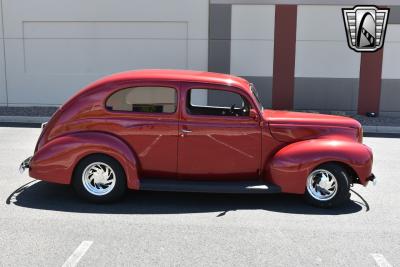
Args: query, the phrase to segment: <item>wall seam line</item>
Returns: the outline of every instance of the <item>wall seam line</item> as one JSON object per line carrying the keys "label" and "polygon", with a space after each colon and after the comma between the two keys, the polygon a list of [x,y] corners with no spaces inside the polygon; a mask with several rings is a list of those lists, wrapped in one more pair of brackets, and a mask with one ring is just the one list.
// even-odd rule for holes
{"label": "wall seam line", "polygon": [[7,72],[7,64],[5,48],[5,38],[4,23],[4,19],[3,4],[3,0],[0,0],[1,15],[2,31],[3,52],[4,62],[4,72],[5,78],[4,76],[5,85],[6,101],[6,105],[8,108],[9,102],[8,91]]}

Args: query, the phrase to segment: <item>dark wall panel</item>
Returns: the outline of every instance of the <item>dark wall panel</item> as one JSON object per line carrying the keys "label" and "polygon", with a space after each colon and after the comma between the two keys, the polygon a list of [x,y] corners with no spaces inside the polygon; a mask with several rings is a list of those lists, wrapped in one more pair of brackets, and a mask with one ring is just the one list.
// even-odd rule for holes
{"label": "dark wall panel", "polygon": [[397,115],[400,115],[400,79],[383,79],[382,82],[381,92],[380,105],[380,113],[397,113]]}
{"label": "dark wall panel", "polygon": [[293,109],[294,78],[295,61],[296,39],[297,11],[297,5],[276,5],[275,10],[275,24],[274,47],[273,79],[272,100],[272,107],[275,109]]}
{"label": "dark wall panel", "polygon": [[212,72],[217,72],[230,74],[230,70],[231,36],[231,26],[232,6],[229,4],[210,4],[209,17],[209,47],[208,66],[208,70]]}
{"label": "dark wall panel", "polygon": [[363,115],[367,112],[374,112],[378,113],[379,109],[381,90],[381,78],[382,70],[383,52],[383,48],[373,53],[362,53],[361,58],[358,101],[358,114]]}
{"label": "dark wall panel", "polygon": [[356,112],[357,108],[358,89],[359,79],[347,78],[303,78],[297,77],[295,80],[294,107],[297,110],[310,110],[331,111],[329,110],[338,111],[343,111]]}

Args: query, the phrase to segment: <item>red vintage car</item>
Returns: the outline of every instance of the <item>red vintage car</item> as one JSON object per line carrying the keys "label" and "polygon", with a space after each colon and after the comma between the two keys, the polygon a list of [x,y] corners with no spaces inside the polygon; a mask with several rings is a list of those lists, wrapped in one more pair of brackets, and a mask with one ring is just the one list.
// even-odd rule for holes
{"label": "red vintage car", "polygon": [[72,184],[79,196],[94,202],[109,202],[121,198],[127,189],[173,191],[239,193],[284,193],[303,194],[310,203],[322,207],[337,206],[350,199],[349,187],[354,183],[365,185],[376,178],[371,172],[373,158],[371,149],[362,143],[362,127],[356,120],[345,117],[264,109],[254,85],[239,77],[215,73],[177,70],[143,70],[119,73],[101,79],[81,90],[56,111],[50,120],[43,128],[33,155],[21,164],[20,169],[29,168],[29,175],[37,179],[64,184]]}

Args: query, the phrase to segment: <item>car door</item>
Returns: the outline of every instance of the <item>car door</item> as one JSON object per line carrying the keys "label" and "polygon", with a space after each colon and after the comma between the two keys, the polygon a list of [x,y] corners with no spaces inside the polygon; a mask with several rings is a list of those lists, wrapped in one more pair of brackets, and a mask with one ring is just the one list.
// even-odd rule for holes
{"label": "car door", "polygon": [[205,84],[187,83],[182,83],[180,104],[181,108],[179,127],[178,150],[178,174],[181,179],[218,180],[237,180],[258,179],[261,157],[261,127],[257,120],[249,116],[249,110],[254,107],[250,98],[239,89],[226,86]]}
{"label": "car door", "polygon": [[109,127],[127,142],[132,148],[139,162],[139,168],[140,178],[159,178],[172,179],[177,177],[177,146],[179,117],[178,104],[179,95],[178,84],[174,82],[169,82],[155,81],[153,82],[137,82],[123,87],[115,91],[106,101],[106,107],[109,111],[108,122]]}

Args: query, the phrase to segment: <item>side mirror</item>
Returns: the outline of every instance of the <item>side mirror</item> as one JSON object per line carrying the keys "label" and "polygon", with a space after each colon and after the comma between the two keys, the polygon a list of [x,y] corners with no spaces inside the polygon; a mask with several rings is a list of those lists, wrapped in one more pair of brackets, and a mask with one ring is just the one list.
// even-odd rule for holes
{"label": "side mirror", "polygon": [[257,111],[254,109],[250,109],[249,113],[249,117],[255,120],[258,120],[258,116],[259,118]]}

